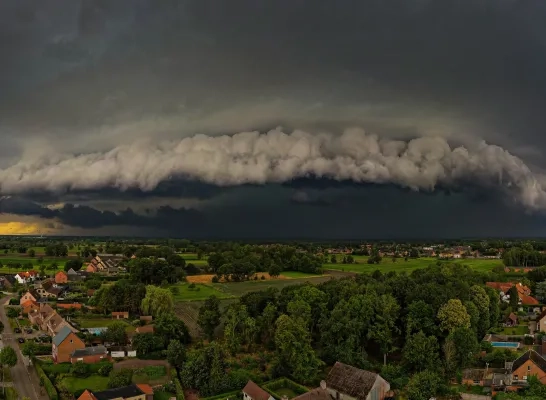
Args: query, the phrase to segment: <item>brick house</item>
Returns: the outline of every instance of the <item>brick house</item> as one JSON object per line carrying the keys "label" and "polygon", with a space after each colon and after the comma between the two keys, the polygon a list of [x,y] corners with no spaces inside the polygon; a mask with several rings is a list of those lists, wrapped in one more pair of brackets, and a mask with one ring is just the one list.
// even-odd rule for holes
{"label": "brick house", "polygon": [[110,359],[106,347],[102,346],[98,346],[86,347],[83,349],[77,349],[72,352],[70,356],[70,362],[73,364],[77,362],[83,362],[87,364],[95,363]]}
{"label": "brick house", "polygon": [[485,370],[481,369],[467,369],[462,371],[462,384],[467,385],[473,385],[482,386],[484,385],[485,375]]}
{"label": "brick house", "polygon": [[128,319],[129,317],[129,312],[125,311],[121,311],[119,312],[112,312],[112,319]]}
{"label": "brick house", "polygon": [[526,384],[526,383],[529,376],[536,376],[539,381],[543,384],[546,384],[546,360],[535,351],[533,350],[529,350],[513,362],[511,370],[511,385]]}
{"label": "brick house", "polygon": [[70,362],[71,355],[75,350],[80,349],[85,349],[85,344],[69,327],[65,326],[53,337],[52,344],[52,357],[55,363]]}
{"label": "brick house", "polygon": [[60,271],[55,274],[55,283],[60,284],[66,284],[68,281],[68,276],[65,271]]}
{"label": "brick house", "polygon": [[39,299],[39,295],[36,292],[32,291],[28,291],[21,297],[20,301],[20,305],[21,305],[27,301],[30,300],[34,302],[35,302]]}
{"label": "brick house", "polygon": [[100,391],[94,391],[86,390],[79,396],[78,400],[148,400],[153,400],[153,390],[151,386],[147,384],[133,384],[128,386]]}

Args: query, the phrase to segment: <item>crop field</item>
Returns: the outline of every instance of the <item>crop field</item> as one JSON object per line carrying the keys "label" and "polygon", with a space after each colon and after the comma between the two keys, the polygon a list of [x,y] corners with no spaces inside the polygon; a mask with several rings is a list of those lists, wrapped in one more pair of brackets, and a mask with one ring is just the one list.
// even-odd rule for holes
{"label": "crop field", "polygon": [[[367,257],[361,256],[355,259],[358,263],[353,264],[329,263],[322,265],[325,270],[334,270],[359,273],[370,273],[376,270],[387,272],[393,271],[398,272],[410,272],[414,270],[427,267],[430,265],[436,265],[438,260],[435,258],[427,258],[409,259],[405,262],[403,258],[397,258],[395,263],[391,258],[383,258],[380,264],[367,264]],[[503,266],[502,260],[494,259],[456,259],[447,261],[439,261],[443,263],[450,263],[467,265],[475,270],[483,272],[489,272],[496,266]]]}
{"label": "crop field", "polygon": [[205,266],[207,265],[207,258],[205,255],[200,261],[198,258],[196,253],[183,253],[182,256],[186,262],[186,264],[190,264],[190,263],[198,267]]}

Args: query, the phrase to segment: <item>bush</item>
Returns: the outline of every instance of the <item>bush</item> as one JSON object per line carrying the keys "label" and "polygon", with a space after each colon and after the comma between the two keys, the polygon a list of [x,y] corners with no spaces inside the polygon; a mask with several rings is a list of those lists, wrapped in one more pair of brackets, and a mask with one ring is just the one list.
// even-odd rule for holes
{"label": "bush", "polygon": [[190,283],[188,287],[188,289],[194,289],[196,287],[195,283]]}
{"label": "bush", "polygon": [[81,378],[85,378],[85,377],[89,376],[89,372],[88,365],[83,362],[76,362],[76,363],[72,365],[71,372],[74,376]]}
{"label": "bush", "polygon": [[108,363],[100,367],[98,371],[98,374],[105,377],[109,375],[113,368],[112,364]]}
{"label": "bush", "polygon": [[121,370],[113,372],[109,380],[108,384],[108,388],[117,388],[130,385],[132,381],[133,371],[130,369],[121,369]]}
{"label": "bush", "polygon": [[175,387],[176,399],[179,400],[185,400],[185,398],[182,386],[180,381],[177,376],[175,368],[171,370],[171,374]]}
{"label": "bush", "polygon": [[19,315],[19,311],[16,309],[12,307],[8,307],[7,310],[7,314],[8,318],[17,318]]}
{"label": "bush", "polygon": [[219,281],[219,280],[218,276],[213,276],[212,279],[212,283],[218,283]]}

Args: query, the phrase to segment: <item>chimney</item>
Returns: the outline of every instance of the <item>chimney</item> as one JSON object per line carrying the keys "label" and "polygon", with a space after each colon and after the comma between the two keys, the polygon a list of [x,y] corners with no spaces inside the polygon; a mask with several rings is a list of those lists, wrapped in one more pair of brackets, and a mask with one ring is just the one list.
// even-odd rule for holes
{"label": "chimney", "polygon": [[324,390],[326,390],[327,386],[325,381],[323,380],[321,380],[320,384],[320,388]]}

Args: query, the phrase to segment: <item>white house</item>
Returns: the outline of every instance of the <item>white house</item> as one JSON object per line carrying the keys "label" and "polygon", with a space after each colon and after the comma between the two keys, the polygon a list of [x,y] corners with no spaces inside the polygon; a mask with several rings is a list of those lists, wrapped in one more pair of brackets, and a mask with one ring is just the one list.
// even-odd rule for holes
{"label": "white house", "polygon": [[37,278],[38,274],[36,271],[32,270],[24,272],[19,272],[19,273],[15,275],[15,279],[21,284],[25,284],[31,282],[32,282]]}

